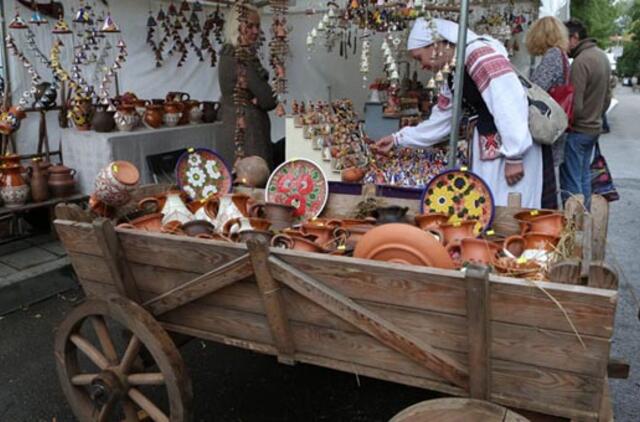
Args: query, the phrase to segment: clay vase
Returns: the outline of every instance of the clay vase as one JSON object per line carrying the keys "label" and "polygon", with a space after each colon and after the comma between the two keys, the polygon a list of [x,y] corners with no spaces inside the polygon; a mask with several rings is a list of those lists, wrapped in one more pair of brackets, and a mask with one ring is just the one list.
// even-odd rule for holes
{"label": "clay vase", "polygon": [[318,244],[313,241],[307,239],[303,237],[281,234],[273,237],[271,244],[272,246],[277,247],[288,249],[296,250],[306,252],[312,252],[319,253],[324,252],[324,249]]}
{"label": "clay vase", "polygon": [[210,102],[204,101],[206,102],[202,102],[202,121],[205,123],[212,123],[216,121],[219,108],[220,108],[220,103],[216,102]]}
{"label": "clay vase", "polygon": [[560,236],[566,223],[565,217],[562,214],[554,213],[537,217],[527,222],[521,222],[521,226],[523,230],[523,234],[529,232],[544,233],[553,236]]}
{"label": "clay vase", "polygon": [[263,188],[267,183],[270,173],[269,166],[263,158],[258,156],[250,156],[239,160],[235,165],[236,183],[250,187]]}
{"label": "clay vase", "polygon": [[53,197],[65,197],[73,195],[76,189],[76,183],[74,177],[76,173],[76,170],[67,167],[63,165],[49,167],[49,173],[48,184],[49,190]]}
{"label": "clay vase", "polygon": [[178,103],[172,102],[168,102],[163,105],[164,111],[163,121],[166,126],[170,127],[174,127],[178,125],[183,115],[182,110],[182,105]]}
{"label": "clay vase", "polygon": [[138,122],[139,122],[139,118],[135,110],[135,105],[122,105],[117,108],[117,112],[115,113],[114,118],[118,130],[126,132],[131,131],[136,127]]}
{"label": "clay vase", "polygon": [[373,215],[376,219],[378,225],[393,223],[399,223],[404,222],[407,213],[409,208],[408,207],[392,206],[387,207],[378,207],[373,213]]}
{"label": "clay vase", "polygon": [[185,233],[189,236],[195,237],[202,234],[211,234],[214,230],[214,226],[210,222],[202,220],[194,220],[183,224],[182,229]]}
{"label": "clay vase", "polygon": [[439,213],[433,213],[429,214],[416,215],[415,219],[416,225],[423,230],[427,231],[431,229],[438,229],[442,224],[446,224],[449,220],[449,216],[445,214]]}
{"label": "clay vase", "polygon": [[475,238],[476,236],[474,230],[476,225],[476,221],[460,221],[462,222],[448,223],[440,225],[439,229],[442,233],[444,237],[444,244],[447,245],[453,242],[461,240],[465,238]]}
{"label": "clay vase", "polygon": [[37,203],[46,201],[50,197],[48,185],[48,168],[46,169],[37,162],[33,162],[31,166],[31,178],[30,182],[32,197],[32,201]]}
{"label": "clay vase", "polygon": [[114,161],[100,171],[95,180],[95,189],[94,194],[98,200],[112,207],[119,207],[124,205],[131,200],[131,193],[138,185],[140,178],[140,173],[135,165],[127,161]]}
{"label": "clay vase", "polygon": [[108,107],[102,105],[101,106],[97,106],[96,111],[91,122],[91,125],[94,131],[98,132],[103,133],[111,132],[116,126],[115,121],[115,111],[108,111]]}
{"label": "clay vase", "polygon": [[82,131],[86,131],[91,129],[91,124],[93,117],[94,109],[90,99],[81,99],[73,101],[73,106],[70,112],[70,116],[77,130]]}
{"label": "clay vase", "polygon": [[261,217],[271,222],[273,231],[281,231],[286,228],[291,227],[294,221],[294,215],[295,209],[293,206],[274,203],[266,203],[262,204],[256,204],[250,207],[249,212],[251,216]]}
{"label": "clay vase", "polygon": [[150,104],[146,106],[146,110],[144,114],[143,121],[146,126],[155,129],[159,128],[163,125],[164,111],[163,106],[159,105]]}
{"label": "clay vase", "polygon": [[0,196],[7,208],[14,208],[19,207],[25,204],[29,197],[29,187],[21,175],[21,170],[20,166],[14,165],[7,166],[6,163],[2,170],[3,171],[2,181],[0,185]]}
{"label": "clay vase", "polygon": [[341,174],[341,178],[342,182],[351,183],[357,183],[361,181],[364,177],[366,173],[364,169],[355,167],[350,167],[342,170]]}
{"label": "clay vase", "polygon": [[128,223],[124,223],[117,226],[120,228],[124,228],[135,229],[153,232],[160,232],[162,227],[162,217],[163,217],[161,213],[155,213],[151,214],[148,214],[141,217],[135,219]]}
{"label": "clay vase", "polygon": [[188,116],[189,122],[191,124],[198,124],[202,123],[203,110],[202,110],[200,101],[191,100],[186,102],[185,103],[185,112]]}

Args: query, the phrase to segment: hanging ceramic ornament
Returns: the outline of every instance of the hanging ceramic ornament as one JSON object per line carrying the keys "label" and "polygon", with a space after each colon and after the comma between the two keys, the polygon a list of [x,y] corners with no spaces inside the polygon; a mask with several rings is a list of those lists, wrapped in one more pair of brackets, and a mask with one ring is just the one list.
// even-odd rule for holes
{"label": "hanging ceramic ornament", "polygon": [[168,12],[167,12],[169,16],[177,16],[177,10],[175,4],[172,2],[171,2],[168,8]]}
{"label": "hanging ceramic ornament", "polygon": [[201,12],[203,11],[203,7],[200,1],[197,0],[193,3],[192,10],[196,12]]}
{"label": "hanging ceramic ornament", "polygon": [[36,9],[33,13],[31,18],[29,22],[31,24],[39,26],[42,24],[47,24],[48,20],[42,16],[38,10]]}
{"label": "hanging ceramic ornament", "polygon": [[68,34],[72,33],[72,32],[69,26],[62,16],[61,16],[55,24],[52,33],[57,34]]}
{"label": "hanging ceramic ornament", "polygon": [[435,76],[435,81],[438,82],[443,82],[444,80],[443,72],[442,71],[438,71]]}
{"label": "hanging ceramic ornament", "polygon": [[110,13],[108,13],[105,19],[102,27],[101,30],[102,33],[119,33],[120,31],[118,27],[115,23]]}
{"label": "hanging ceramic ornament", "polygon": [[26,24],[18,12],[16,14],[14,18],[10,23],[9,26],[10,29],[24,29],[28,28],[27,24]]}
{"label": "hanging ceramic ornament", "polygon": [[180,6],[180,13],[184,13],[190,11],[191,7],[190,9],[189,3],[185,0],[183,0]]}
{"label": "hanging ceramic ornament", "polygon": [[431,78],[427,84],[427,89],[434,89],[436,88],[436,84],[434,78]]}

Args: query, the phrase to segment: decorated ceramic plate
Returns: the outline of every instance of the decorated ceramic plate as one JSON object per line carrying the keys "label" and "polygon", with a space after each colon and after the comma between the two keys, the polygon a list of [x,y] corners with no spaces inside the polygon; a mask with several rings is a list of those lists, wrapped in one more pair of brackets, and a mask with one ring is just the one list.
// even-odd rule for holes
{"label": "decorated ceramic plate", "polygon": [[478,176],[472,172],[461,170],[450,170],[442,173],[433,178],[424,190],[421,203],[421,213],[443,213],[449,215],[449,222],[453,223],[465,220],[477,220],[475,230],[478,235],[491,226],[494,216],[495,209],[493,196],[487,184]]}
{"label": "decorated ceramic plate", "polygon": [[230,193],[232,186],[232,178],[231,171],[224,161],[218,154],[211,150],[200,148],[198,149],[190,149],[181,156],[178,161],[176,167],[176,177],[179,188],[183,191],[193,200],[197,200],[206,199],[213,195]]}
{"label": "decorated ceramic plate", "polygon": [[271,174],[265,190],[265,201],[289,205],[296,207],[295,215],[298,222],[311,219],[319,216],[326,204],[329,195],[327,178],[321,168],[312,161],[304,159],[293,159],[282,164]]}

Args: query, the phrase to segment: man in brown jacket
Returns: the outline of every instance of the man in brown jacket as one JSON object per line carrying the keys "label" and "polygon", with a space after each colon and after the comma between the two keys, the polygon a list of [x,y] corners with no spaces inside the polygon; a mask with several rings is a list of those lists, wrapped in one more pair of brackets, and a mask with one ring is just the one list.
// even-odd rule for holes
{"label": "man in brown jacket", "polygon": [[611,71],[610,64],[606,55],[596,44],[595,40],[588,37],[586,29],[579,20],[571,20],[565,23],[569,32],[570,48],[570,55],[573,59],[571,70],[571,81],[575,89],[573,119],[574,118],[572,129],[567,135],[564,160],[560,168],[560,179],[563,201],[573,194],[583,194],[585,198],[585,204],[589,206],[591,191],[591,181],[590,166],[595,145],[602,130],[602,116],[609,104],[611,92],[609,85]]}

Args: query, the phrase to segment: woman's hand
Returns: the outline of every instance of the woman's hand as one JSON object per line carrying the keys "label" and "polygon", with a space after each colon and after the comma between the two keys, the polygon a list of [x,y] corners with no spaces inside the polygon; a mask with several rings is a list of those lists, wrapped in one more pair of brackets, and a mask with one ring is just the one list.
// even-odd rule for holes
{"label": "woman's hand", "polygon": [[382,138],[375,143],[372,147],[373,150],[381,154],[387,155],[392,149],[394,145],[394,140],[393,136],[390,135]]}
{"label": "woman's hand", "polygon": [[505,165],[505,177],[507,182],[510,187],[516,184],[521,181],[524,176],[524,167],[522,162],[514,163],[507,162]]}

